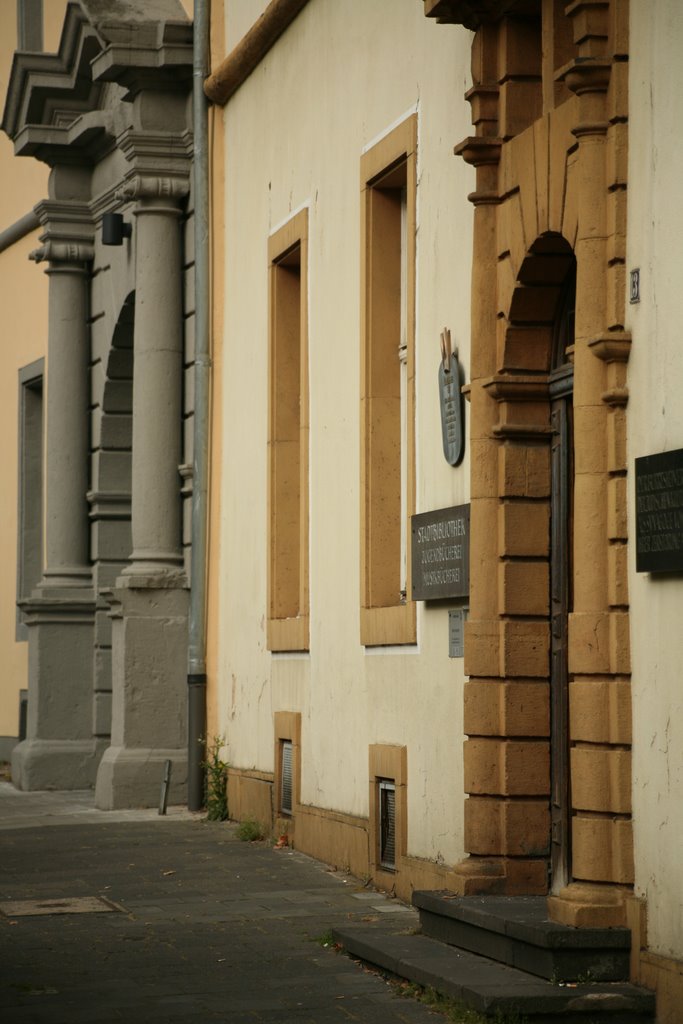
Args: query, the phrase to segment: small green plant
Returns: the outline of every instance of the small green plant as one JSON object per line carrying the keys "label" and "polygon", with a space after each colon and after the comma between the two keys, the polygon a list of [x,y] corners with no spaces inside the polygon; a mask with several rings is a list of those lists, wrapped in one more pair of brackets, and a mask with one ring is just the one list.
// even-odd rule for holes
{"label": "small green plant", "polygon": [[207,759],[203,764],[206,771],[205,796],[205,801],[207,812],[207,819],[213,821],[223,821],[228,818],[227,781],[229,764],[221,758],[221,750],[225,743],[224,736],[215,736],[207,747]]}
{"label": "small green plant", "polygon": [[253,842],[261,840],[265,838],[266,831],[262,824],[252,817],[247,817],[237,826],[236,834],[238,839],[244,842]]}
{"label": "small green plant", "polygon": [[330,929],[318,936],[314,937],[313,941],[324,948],[332,948],[336,945],[334,940],[332,930]]}

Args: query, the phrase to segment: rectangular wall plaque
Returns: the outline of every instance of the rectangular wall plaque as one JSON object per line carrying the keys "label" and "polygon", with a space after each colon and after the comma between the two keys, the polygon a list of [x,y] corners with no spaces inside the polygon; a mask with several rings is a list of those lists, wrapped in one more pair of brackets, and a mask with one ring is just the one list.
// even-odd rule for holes
{"label": "rectangular wall plaque", "polygon": [[635,459],[636,510],[636,572],[683,572],[683,449]]}
{"label": "rectangular wall plaque", "polygon": [[468,504],[419,514],[411,517],[411,540],[412,600],[431,600],[456,597],[467,597],[469,593],[469,540],[470,506]]}
{"label": "rectangular wall plaque", "polygon": [[449,616],[449,658],[464,658],[464,627],[467,616],[467,609],[462,608],[460,609],[450,609],[448,614]]}

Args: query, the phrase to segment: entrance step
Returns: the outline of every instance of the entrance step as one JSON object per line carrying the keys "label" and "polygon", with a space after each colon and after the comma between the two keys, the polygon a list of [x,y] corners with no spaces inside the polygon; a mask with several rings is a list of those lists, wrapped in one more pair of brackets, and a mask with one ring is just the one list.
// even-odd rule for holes
{"label": "entrance step", "polygon": [[433,989],[441,994],[455,999],[493,1020],[525,1021],[529,1024],[653,1024],[655,1011],[654,994],[626,983],[576,984],[559,985],[470,952],[455,948],[423,935],[388,934],[379,928],[355,926],[333,930],[334,938],[348,953],[393,975]]}
{"label": "entrance step", "polygon": [[422,934],[552,981],[597,982],[628,980],[631,937],[627,928],[575,928],[548,921],[546,898],[533,896],[511,897],[488,896],[480,897],[460,897],[447,891],[415,891],[412,903],[419,909]]}

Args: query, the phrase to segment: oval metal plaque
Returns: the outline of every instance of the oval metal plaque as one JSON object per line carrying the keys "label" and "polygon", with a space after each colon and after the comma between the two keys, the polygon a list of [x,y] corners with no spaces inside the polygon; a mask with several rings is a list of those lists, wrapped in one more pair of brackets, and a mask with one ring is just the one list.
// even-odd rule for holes
{"label": "oval metal plaque", "polygon": [[439,366],[439,392],[442,432],[443,453],[446,460],[451,466],[456,466],[461,462],[464,455],[464,424],[463,405],[461,392],[460,367],[456,354],[452,354],[449,361],[449,369],[445,369],[443,359]]}

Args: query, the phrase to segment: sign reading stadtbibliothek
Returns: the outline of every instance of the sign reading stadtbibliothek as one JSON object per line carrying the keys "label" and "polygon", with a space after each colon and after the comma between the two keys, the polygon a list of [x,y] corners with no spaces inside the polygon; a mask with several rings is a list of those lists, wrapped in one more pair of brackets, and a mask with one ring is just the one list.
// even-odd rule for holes
{"label": "sign reading stadtbibliothek", "polygon": [[636,517],[636,572],[683,572],[683,450],[671,451],[635,459]]}
{"label": "sign reading stadtbibliothek", "polygon": [[467,504],[418,514],[411,517],[411,553],[412,587],[411,595],[413,600],[433,600],[447,598],[466,598],[469,594],[469,566],[470,506]]}

